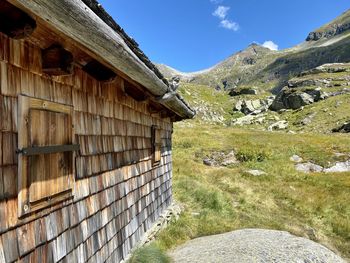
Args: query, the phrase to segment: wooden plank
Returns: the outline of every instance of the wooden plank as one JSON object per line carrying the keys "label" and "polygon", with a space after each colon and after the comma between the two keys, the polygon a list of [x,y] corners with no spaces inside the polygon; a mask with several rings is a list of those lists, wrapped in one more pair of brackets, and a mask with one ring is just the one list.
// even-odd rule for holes
{"label": "wooden plank", "polygon": [[9,57],[9,63],[17,67],[23,68],[23,69],[27,70],[29,65],[28,56],[29,52],[27,43],[21,40],[17,40],[10,38],[9,41],[9,48],[10,52]]}
{"label": "wooden plank", "polygon": [[5,258],[5,262],[12,262],[19,258],[19,253],[17,241],[17,235],[16,230],[12,230],[7,232],[1,236],[4,250]]}
{"label": "wooden plank", "polygon": [[2,168],[3,186],[3,196],[6,198],[12,198],[17,197],[17,166],[6,166]]}
{"label": "wooden plank", "polygon": [[37,247],[44,244],[47,240],[46,235],[46,227],[45,220],[44,218],[40,218],[35,221],[34,222],[35,241],[35,247]]}
{"label": "wooden plank", "polygon": [[30,72],[41,75],[42,73],[42,67],[41,50],[40,48],[30,43],[28,43],[28,67]]}
{"label": "wooden plank", "polygon": [[13,112],[16,111],[12,106],[12,98],[10,97],[4,96],[0,96],[0,113],[1,127],[1,131],[13,131],[13,127],[12,122]]}
{"label": "wooden plank", "polygon": [[3,61],[7,62],[8,61],[9,53],[9,41],[8,37],[4,34],[0,32],[0,61]]}
{"label": "wooden plank", "polygon": [[3,245],[1,235],[0,238],[0,262],[6,262],[5,260],[4,247]]}
{"label": "wooden plank", "polygon": [[22,256],[26,254],[35,249],[35,235],[34,222],[30,222],[16,229],[17,231],[19,252],[20,256]]}
{"label": "wooden plank", "polygon": [[2,160],[3,165],[10,165],[15,164],[16,148],[16,134],[9,132],[5,132],[3,133],[2,134],[2,142],[3,162]]}

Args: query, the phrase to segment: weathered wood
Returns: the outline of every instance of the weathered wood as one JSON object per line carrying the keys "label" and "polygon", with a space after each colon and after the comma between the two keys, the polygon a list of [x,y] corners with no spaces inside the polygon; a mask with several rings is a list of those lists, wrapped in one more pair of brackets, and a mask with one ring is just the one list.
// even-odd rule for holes
{"label": "weathered wood", "polygon": [[34,222],[31,222],[18,228],[17,229],[18,243],[20,257],[26,254],[35,249],[35,235]]}
{"label": "weathered wood", "polygon": [[83,67],[82,69],[90,75],[96,79],[100,81],[106,81],[114,79],[116,76],[116,75],[113,71],[96,60],[92,60]]}
{"label": "weathered wood", "polygon": [[[65,200],[71,196],[74,179],[73,153],[66,153],[56,153],[37,155],[29,157],[20,153],[19,172],[19,195],[18,199],[19,205],[19,216],[35,211]],[[47,101],[21,96],[19,98],[19,134],[21,134],[19,144],[20,150],[29,146],[39,146],[64,145],[73,143],[75,138],[73,134],[72,124],[73,120],[72,107]]]}
{"label": "weathered wood", "polygon": [[42,68],[43,72],[49,75],[57,76],[64,75],[68,75],[72,73],[72,69],[73,56],[69,51],[65,50],[62,46],[55,44],[46,49],[42,51]]}
{"label": "weathered wood", "polygon": [[[99,62],[118,71],[122,72],[138,83],[142,83],[151,95],[163,97],[169,90],[162,80],[157,77],[154,72],[145,65],[125,43],[121,36],[98,18],[96,14],[79,1],[66,2],[41,0],[28,1],[24,0],[10,0],[10,2],[21,7],[44,20],[53,27],[73,40],[78,42],[85,51]],[[167,100],[160,103],[175,112],[182,117],[193,117],[194,113],[178,96],[174,96]],[[104,62],[100,59],[104,57]],[[95,56],[99,53],[99,57]]]}
{"label": "weathered wood", "polygon": [[1,236],[3,244],[5,258],[5,262],[12,262],[16,260],[18,258],[19,254],[17,242],[17,237],[16,230],[13,230],[6,233]]}
{"label": "weathered wood", "polygon": [[16,39],[21,39],[27,37],[32,34],[32,33],[36,27],[36,23],[34,19],[33,19],[23,11],[4,0],[0,0],[0,14],[2,21],[0,25],[0,31],[4,33],[10,37]]}

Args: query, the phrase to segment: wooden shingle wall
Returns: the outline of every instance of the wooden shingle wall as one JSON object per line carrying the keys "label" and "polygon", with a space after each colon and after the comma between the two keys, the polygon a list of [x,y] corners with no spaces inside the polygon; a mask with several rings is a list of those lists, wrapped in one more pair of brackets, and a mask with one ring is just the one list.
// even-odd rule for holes
{"label": "wooden shingle wall", "polygon": [[[172,201],[171,184],[172,171],[171,154],[171,142],[172,124],[169,118],[164,119],[150,114],[146,103],[137,102],[123,93],[121,78],[105,84],[95,80],[80,69],[75,67],[73,76],[51,77],[42,74],[40,49],[31,43],[9,39],[0,33],[0,214],[0,262],[70,262],[118,262],[123,259],[160,214]],[[18,220],[17,213],[17,203],[18,157],[16,153],[18,137],[17,107],[19,94],[74,106],[74,110],[76,142],[80,144],[80,150],[77,154],[74,193],[74,198]],[[160,166],[152,166],[151,149],[151,125],[160,126],[162,141],[162,154]]]}

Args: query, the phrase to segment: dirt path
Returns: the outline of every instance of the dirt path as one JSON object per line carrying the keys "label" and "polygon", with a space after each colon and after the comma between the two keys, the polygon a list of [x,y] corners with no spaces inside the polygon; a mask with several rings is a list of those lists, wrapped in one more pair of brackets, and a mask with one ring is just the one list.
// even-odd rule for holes
{"label": "dirt path", "polygon": [[198,262],[205,263],[258,263],[262,262],[291,263],[344,263],[345,261],[324,246],[307,239],[294,236],[287,232],[281,231],[257,229],[246,229],[218,235],[198,238],[190,241],[171,252],[170,255],[174,260],[175,263],[184,263],[189,262],[194,263]]}

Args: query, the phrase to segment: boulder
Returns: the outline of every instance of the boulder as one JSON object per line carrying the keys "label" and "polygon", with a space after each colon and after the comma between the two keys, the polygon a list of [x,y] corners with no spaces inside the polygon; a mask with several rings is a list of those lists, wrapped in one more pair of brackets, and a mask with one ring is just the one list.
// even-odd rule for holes
{"label": "boulder", "polygon": [[280,120],[282,121],[279,121],[269,126],[268,129],[270,131],[279,130],[283,130],[288,128],[288,122],[284,120]]}
{"label": "boulder", "polygon": [[308,173],[313,172],[317,172],[319,173],[323,171],[323,167],[319,165],[309,162],[305,163],[299,163],[295,165],[296,170],[301,172]]}
{"label": "boulder", "polygon": [[303,106],[308,105],[314,103],[314,99],[313,96],[307,93],[303,92],[299,93],[298,91],[287,96],[283,99],[283,104],[289,109],[298,109],[302,107]]}
{"label": "boulder", "polygon": [[275,111],[279,111],[283,109],[299,109],[304,106],[311,104],[320,100],[325,99],[330,95],[323,92],[321,88],[310,89],[300,89],[285,87],[281,91],[275,98],[270,107],[270,109]]}
{"label": "boulder", "polygon": [[331,131],[334,132],[349,133],[350,133],[350,122],[346,123],[345,123],[341,126],[337,128],[335,128]]}
{"label": "boulder", "polygon": [[293,162],[297,163],[301,163],[303,160],[300,156],[296,155],[294,155],[290,157],[290,160]]}
{"label": "boulder", "polygon": [[345,162],[338,162],[333,166],[329,168],[324,169],[325,174],[326,173],[349,172],[350,172],[350,160],[349,160]]}
{"label": "boulder", "polygon": [[230,96],[249,95],[257,95],[258,93],[257,89],[253,88],[240,88],[238,89],[232,89],[229,93]]}
{"label": "boulder", "polygon": [[240,111],[246,115],[252,114],[255,115],[259,114],[263,112],[267,111],[271,104],[272,104],[273,100],[271,97],[270,97],[265,100],[258,99],[252,100],[239,100],[235,105],[234,110],[236,111]]}

